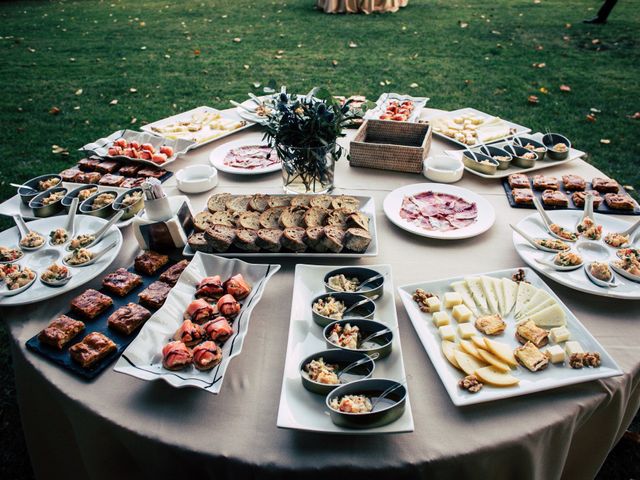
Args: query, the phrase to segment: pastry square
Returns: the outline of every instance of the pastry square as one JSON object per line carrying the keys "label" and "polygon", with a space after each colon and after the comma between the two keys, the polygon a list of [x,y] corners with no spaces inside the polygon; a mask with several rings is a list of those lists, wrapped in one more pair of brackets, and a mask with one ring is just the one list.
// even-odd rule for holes
{"label": "pastry square", "polygon": [[95,318],[109,308],[113,302],[110,297],[94,289],[88,289],[80,295],[75,298],[71,301],[71,310],[90,320]]}
{"label": "pastry square", "polygon": [[517,188],[530,188],[529,178],[523,174],[517,173],[509,175],[508,180],[509,185],[512,189]]}
{"label": "pastry square", "polygon": [[537,326],[532,319],[528,321],[517,326],[515,335],[518,341],[523,344],[530,342],[534,344],[538,349],[548,343],[549,332]]}
{"label": "pastry square", "polygon": [[586,182],[584,178],[577,175],[570,174],[562,176],[562,181],[566,191],[584,191],[586,188]]}
{"label": "pastry square", "polygon": [[97,167],[101,162],[101,160],[96,158],[84,158],[79,161],[78,164],[79,169],[86,172],[95,171]]}
{"label": "pastry square", "polygon": [[160,281],[156,281],[151,284],[138,295],[142,304],[154,309],[159,309],[164,303],[172,287],[170,285]]}
{"label": "pastry square", "polygon": [[535,175],[533,178],[533,188],[536,190],[559,190],[559,180],[555,177],[549,177],[542,175]]}
{"label": "pastry square", "polygon": [[140,168],[140,166],[136,165],[127,165],[122,167],[118,170],[118,174],[127,177],[136,177]]}
{"label": "pastry square", "polygon": [[611,209],[620,210],[633,210],[636,205],[634,200],[627,194],[607,193],[605,196],[605,202],[607,206]]}
{"label": "pastry square", "polygon": [[150,276],[155,274],[158,270],[168,263],[170,257],[150,250],[142,253],[135,258],[134,266],[136,271]]}
{"label": "pastry square", "polygon": [[115,187],[120,186],[123,182],[125,178],[122,175],[106,174],[101,177],[98,183],[104,186],[111,186]]}
{"label": "pastry square", "polygon": [[593,190],[587,191],[580,191],[572,193],[572,199],[575,206],[580,208],[584,207],[586,197],[587,193],[591,193],[594,197],[593,204],[594,208],[598,208],[603,201],[603,199],[597,191]]}
{"label": "pastry square", "polygon": [[108,326],[114,330],[125,335],[129,335],[143,323],[150,318],[151,312],[139,304],[133,303],[128,303],[128,304],[119,308],[108,317]]}
{"label": "pastry square", "polygon": [[141,169],[140,169],[137,174],[142,177],[148,178],[149,177],[157,178],[159,179],[167,173],[167,171],[163,169],[158,169],[146,167]]}
{"label": "pastry square", "polygon": [[85,324],[82,322],[74,319],[65,315],[59,315],[44,329],[40,333],[38,336],[38,340],[42,343],[49,345],[60,350],[79,333],[85,328]]}
{"label": "pastry square", "polygon": [[529,370],[533,372],[541,370],[547,367],[549,362],[548,358],[531,342],[527,342],[524,346],[519,347],[514,350],[514,355],[519,363]]}
{"label": "pastry square", "polygon": [[528,188],[514,188],[512,191],[512,195],[515,203],[518,205],[532,205],[534,196],[532,189]]}
{"label": "pastry square", "polygon": [[592,178],[592,188],[597,191],[601,193],[617,193],[619,190],[619,185],[617,181],[610,179],[598,177]]}
{"label": "pastry square", "polygon": [[81,170],[76,167],[71,167],[73,168],[66,169],[61,172],[59,174],[63,182],[74,182],[76,178],[80,173],[81,175]]}
{"label": "pastry square", "polygon": [[119,166],[119,163],[115,161],[102,161],[96,166],[95,170],[101,173],[106,174],[111,174],[115,173]]}
{"label": "pastry square", "polygon": [[121,188],[132,188],[136,187],[141,186],[145,179],[142,177],[134,177],[130,178],[125,178],[125,179],[120,185]]}
{"label": "pastry square", "polygon": [[69,352],[74,361],[84,368],[91,368],[95,363],[104,358],[117,349],[116,345],[110,338],[99,332],[92,332],[85,337],[82,341],[70,347]]}
{"label": "pastry square", "polygon": [[486,335],[497,335],[502,333],[506,329],[506,324],[502,318],[498,313],[493,315],[486,315],[478,317],[475,322],[475,326],[478,330]]}
{"label": "pastry square", "polygon": [[96,184],[100,181],[102,175],[98,172],[82,172],[76,176],[75,180],[77,183]]}
{"label": "pastry square", "polygon": [[160,275],[159,280],[168,284],[174,287],[180,276],[185,269],[189,264],[189,260],[181,260],[181,261],[173,265],[166,270]]}
{"label": "pastry square", "polygon": [[102,284],[106,289],[122,297],[126,295],[131,291],[142,283],[142,277],[124,268],[120,268],[104,277]]}
{"label": "pastry square", "polygon": [[548,189],[542,192],[542,201],[545,206],[566,207],[568,206],[568,198],[562,191]]}

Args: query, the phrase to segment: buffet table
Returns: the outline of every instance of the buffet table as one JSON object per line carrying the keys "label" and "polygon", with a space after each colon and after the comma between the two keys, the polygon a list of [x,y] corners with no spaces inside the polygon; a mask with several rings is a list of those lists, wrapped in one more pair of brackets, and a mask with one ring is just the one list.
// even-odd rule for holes
{"label": "buffet table", "polygon": [[[220,395],[193,389],[174,389],[164,382],[146,382],[108,370],[91,383],[80,380],[26,350],[24,342],[45,326],[55,312],[62,311],[77,291],[30,307],[3,308],[2,315],[11,328],[13,356],[22,422],[37,478],[184,478],[202,474],[212,478],[330,478],[407,478],[462,477],[504,479],[593,478],[612,447],[616,444],[640,406],[640,328],[637,323],[640,303],[589,296],[549,282],[553,289],[614,358],[625,375],[520,397],[462,408],[454,407],[415,332],[399,299],[395,299],[416,431],[407,434],[352,437],[306,433],[275,427],[283,372],[293,286],[295,260],[264,259],[282,264],[255,310],[242,355],[232,360]],[[438,241],[417,237],[394,226],[384,215],[381,205],[387,193],[399,186],[426,181],[423,176],[353,168],[343,158],[336,167],[336,193],[365,192],[375,198],[380,255],[359,261],[337,260],[315,262],[340,265],[391,264],[395,285],[515,267],[523,264],[513,247],[509,226],[532,212],[510,208],[499,181],[487,181],[467,173],[458,184],[484,196],[496,208],[496,224],[480,237],[456,241]],[[215,192],[250,193],[281,193],[281,177],[277,174],[240,178],[222,174]],[[592,178],[600,172],[580,159],[547,171],[553,174],[573,173]],[[125,245],[111,268],[129,265],[138,249],[130,227],[124,230]],[[191,152],[170,167],[175,171],[188,163],[207,163],[209,153],[226,139]],[[191,197],[194,212],[202,210],[209,193]],[[244,136],[262,137],[256,128],[228,137],[232,142]],[[434,137],[431,154],[452,147]],[[167,185],[169,195],[178,193],[173,178]]]}

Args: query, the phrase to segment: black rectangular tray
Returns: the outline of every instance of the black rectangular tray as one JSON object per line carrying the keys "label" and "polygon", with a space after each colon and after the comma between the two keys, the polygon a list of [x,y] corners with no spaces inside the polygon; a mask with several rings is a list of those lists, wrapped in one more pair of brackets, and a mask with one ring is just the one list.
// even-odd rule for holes
{"label": "black rectangular tray", "polygon": [[[76,375],[86,379],[93,379],[105,370],[112,362],[118,358],[127,347],[136,337],[144,323],[129,335],[125,335],[108,328],[107,319],[116,309],[129,303],[138,303],[138,295],[150,284],[157,280],[164,271],[178,262],[171,259],[167,265],[161,269],[153,276],[141,275],[143,280],[142,284],[134,289],[124,297],[120,297],[108,291],[104,287],[98,290],[113,299],[113,305],[99,316],[92,320],[85,320],[78,317],[75,313],[68,311],[63,314],[81,320],[85,323],[85,329],[80,333],[61,350],[40,342],[37,334],[26,342],[27,349],[31,350]],[[83,368],[72,360],[68,351],[72,345],[78,343],[87,335],[93,332],[100,332],[113,340],[117,347],[116,351],[101,360],[91,369]],[[157,310],[144,306],[153,314]],[[127,269],[136,273],[133,267]]]}
{"label": "black rectangular tray", "polygon": [[[550,206],[542,204],[542,195],[543,191],[539,191],[532,188],[534,195],[538,197],[545,210],[578,210],[582,211],[584,207],[577,207],[573,202],[572,195],[573,191],[570,192],[565,189],[561,179],[560,184],[559,191],[563,192],[568,198],[569,202],[568,207],[556,206]],[[599,207],[594,209],[595,213],[622,215],[640,215],[640,208],[637,202],[634,210],[617,210],[609,208],[604,201],[604,197],[602,194],[603,200]],[[502,184],[506,194],[509,203],[512,208],[535,209],[533,204],[530,205],[516,204],[513,197],[511,188],[508,182],[508,177],[502,178]],[[621,186],[618,193],[629,195]],[[593,190],[591,187],[591,182],[587,182],[586,190]]]}

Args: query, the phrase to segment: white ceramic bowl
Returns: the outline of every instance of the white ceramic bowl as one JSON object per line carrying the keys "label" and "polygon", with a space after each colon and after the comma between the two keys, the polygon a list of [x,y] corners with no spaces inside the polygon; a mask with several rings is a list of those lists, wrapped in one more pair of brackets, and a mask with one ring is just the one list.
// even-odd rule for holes
{"label": "white ceramic bowl", "polygon": [[175,174],[178,189],[185,193],[200,193],[208,191],[215,187],[218,183],[218,175],[217,171],[214,167],[207,165],[192,165],[180,170]]}
{"label": "white ceramic bowl", "polygon": [[423,169],[423,173],[426,178],[432,181],[442,183],[453,183],[459,181],[462,177],[464,171],[464,167],[462,161],[447,155],[437,155],[432,157],[428,157],[424,162]]}

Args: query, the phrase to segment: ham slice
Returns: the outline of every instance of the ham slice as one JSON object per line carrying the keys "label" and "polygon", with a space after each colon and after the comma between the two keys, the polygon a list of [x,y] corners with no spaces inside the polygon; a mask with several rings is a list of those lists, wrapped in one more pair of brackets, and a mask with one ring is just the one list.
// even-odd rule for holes
{"label": "ham slice", "polygon": [[447,231],[465,228],[473,224],[477,219],[477,205],[454,195],[429,191],[425,191],[412,196],[407,196],[403,200],[400,212],[400,217],[428,231]]}
{"label": "ham slice", "polygon": [[231,167],[249,170],[266,168],[272,165],[280,163],[280,159],[272,148],[267,146],[250,145],[233,149],[228,152],[224,159],[224,164]]}

